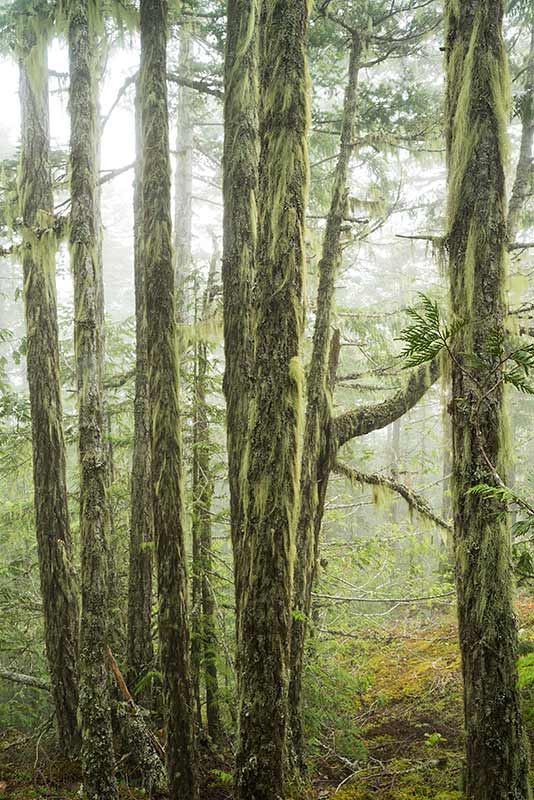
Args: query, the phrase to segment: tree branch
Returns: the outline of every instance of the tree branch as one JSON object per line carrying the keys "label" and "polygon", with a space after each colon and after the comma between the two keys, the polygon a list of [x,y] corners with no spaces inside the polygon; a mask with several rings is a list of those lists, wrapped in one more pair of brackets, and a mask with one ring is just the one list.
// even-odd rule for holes
{"label": "tree branch", "polygon": [[23,674],[6,670],[0,670],[0,679],[6,680],[30,687],[44,690],[50,692],[51,690],[49,684],[33,676]]}
{"label": "tree branch", "polygon": [[357,408],[338,415],[334,420],[334,433],[338,448],[352,439],[386,427],[412,409],[436,381],[440,374],[440,364],[438,358],[427,365],[423,365],[412,373],[405,387],[386,400],[377,404],[361,406]]}
{"label": "tree branch", "polygon": [[406,486],[388,477],[375,473],[367,474],[359,471],[343,463],[337,462],[334,466],[334,471],[338,474],[348,478],[352,483],[365,484],[382,487],[388,490],[396,493],[403,497],[410,509],[429,520],[437,526],[449,532],[452,532],[452,526],[439,516],[433,512],[427,500]]}

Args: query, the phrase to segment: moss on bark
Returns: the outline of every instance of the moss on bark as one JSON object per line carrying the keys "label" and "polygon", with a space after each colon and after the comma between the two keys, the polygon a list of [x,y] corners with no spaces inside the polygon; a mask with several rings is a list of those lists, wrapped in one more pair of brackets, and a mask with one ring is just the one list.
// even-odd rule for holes
{"label": "moss on bark", "polygon": [[48,26],[37,3],[32,14],[23,14],[18,34],[20,71],[20,95],[22,118],[22,144],[19,181],[21,189],[20,213],[22,218],[22,253],[27,344],[27,371],[31,409],[35,517],[47,657],[55,708],[59,745],[67,755],[75,755],[79,747],[79,730],[77,722],[78,694],[78,605],[76,581],[72,561],[72,544],[68,512],[65,445],[62,420],[55,271],[56,240],[54,231],[37,236],[36,228],[51,225],[54,207],[49,159],[49,125],[47,48]]}
{"label": "moss on bark", "polygon": [[244,543],[240,546],[243,570],[240,603],[240,712],[237,766],[237,794],[243,800],[270,800],[284,796],[287,776],[286,772],[288,708],[289,644],[295,537],[298,510],[303,409],[303,372],[299,356],[303,324],[304,236],[308,180],[307,134],[309,123],[309,92],[306,54],[307,4],[290,0],[270,0],[263,4],[260,26],[260,113],[259,210],[254,330],[253,397],[249,406],[248,431],[245,456],[246,484],[242,488],[245,510]]}
{"label": "moss on bark", "polygon": [[472,800],[525,800],[531,797],[528,780],[528,755],[521,719],[516,672],[517,638],[513,604],[513,577],[511,567],[511,540],[508,519],[502,504],[467,492],[478,483],[496,484],[495,471],[503,478],[506,470],[505,417],[500,356],[491,345],[496,336],[504,335],[506,256],[507,241],[505,183],[509,84],[506,55],[502,35],[503,0],[449,0],[446,7],[447,27],[447,149],[449,170],[448,245],[450,260],[451,302],[453,314],[466,322],[453,342],[452,386],[453,470],[453,507],[460,643],[462,659],[467,758],[466,794]]}
{"label": "moss on bark", "polygon": [[80,705],[82,736],[82,763],[85,796],[101,800],[113,800],[117,797],[106,654],[109,618],[108,545],[109,522],[106,492],[107,468],[103,435],[102,381],[100,352],[102,318],[98,308],[99,277],[98,273],[97,154],[95,66],[94,61],[96,8],[92,0],[74,0],[68,7],[68,27],[70,78],[71,151],[71,193],[72,203],[70,238],[74,291],[75,322],[74,327],[79,420],[81,565],[82,569],[82,609],[80,655]]}
{"label": "moss on bark", "polygon": [[170,795],[177,800],[192,800],[197,794],[193,746],[187,593],[186,561],[182,512],[182,453],[180,429],[179,379],[173,257],[172,253],[169,142],[166,75],[167,7],[165,0],[141,0],[141,67],[140,80],[143,151],[143,227],[145,270],[148,358],[148,382],[151,412],[151,440],[153,499],[158,581],[160,658],[166,715],[167,761]]}

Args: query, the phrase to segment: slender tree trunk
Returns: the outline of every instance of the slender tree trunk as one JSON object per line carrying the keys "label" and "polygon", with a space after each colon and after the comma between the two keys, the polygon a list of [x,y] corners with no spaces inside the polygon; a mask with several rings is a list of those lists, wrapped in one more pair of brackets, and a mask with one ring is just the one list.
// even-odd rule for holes
{"label": "slender tree trunk", "polygon": [[251,388],[252,348],[252,318],[251,291],[254,278],[257,234],[257,203],[259,146],[258,129],[258,36],[259,0],[228,0],[225,66],[224,145],[223,167],[224,233],[222,273],[224,304],[225,371],[223,385],[227,409],[227,437],[232,541],[234,556],[237,637],[239,642],[239,614],[242,580],[241,552],[243,539],[246,436]]}
{"label": "slender tree trunk", "polygon": [[527,59],[524,84],[525,90],[521,100],[519,112],[522,125],[522,130],[519,157],[516,169],[516,175],[510,198],[508,209],[507,229],[509,241],[513,242],[518,232],[521,214],[526,200],[531,192],[533,172],[534,114],[534,23],[532,23],[529,53]]}
{"label": "slender tree trunk", "polygon": [[246,463],[248,479],[246,491],[245,540],[242,556],[248,562],[240,599],[241,626],[240,659],[241,678],[240,721],[237,763],[237,796],[242,800],[264,800],[283,797],[287,778],[287,753],[289,646],[296,527],[298,515],[304,380],[300,356],[303,323],[304,235],[308,180],[307,134],[309,122],[309,91],[306,55],[307,5],[299,0],[269,0],[264,4],[260,24],[260,111],[259,214],[256,287],[256,315],[254,379],[255,393],[250,409]]}
{"label": "slender tree trunk", "polygon": [[145,271],[148,356],[149,372],[148,381],[151,410],[151,441],[153,496],[158,580],[160,656],[166,712],[167,762],[170,795],[176,800],[191,800],[197,796],[193,746],[189,636],[187,621],[187,588],[186,561],[182,512],[182,458],[179,399],[179,369],[177,351],[177,331],[171,232],[170,169],[166,74],[167,4],[165,0],[141,0],[141,99],[143,142],[143,228]]}
{"label": "slender tree trunk", "polygon": [[22,146],[20,172],[23,249],[24,294],[27,338],[27,368],[31,410],[35,517],[44,618],[46,651],[55,707],[59,746],[66,755],[75,755],[79,747],[79,731],[77,721],[78,693],[78,605],[75,576],[72,564],[72,544],[68,512],[65,447],[62,420],[55,272],[55,235],[53,231],[38,238],[34,229],[52,224],[53,198],[49,160],[49,128],[47,30],[38,31],[25,19],[20,46],[20,94],[22,118]]}
{"label": "slender tree trunk", "polygon": [[82,756],[84,791],[88,798],[116,800],[117,793],[111,724],[106,652],[109,620],[108,547],[108,513],[106,493],[106,460],[103,439],[102,385],[99,359],[100,319],[97,305],[98,283],[98,220],[96,196],[97,173],[96,160],[96,112],[94,76],[95,39],[91,23],[96,11],[88,0],[75,0],[69,7],[70,112],[71,118],[71,259],[74,282],[75,323],[74,327],[79,418],[81,567],[82,571],[82,610],[80,664],[80,705],[82,732]]}
{"label": "slender tree trunk", "polygon": [[[193,149],[192,90],[181,85],[178,89],[178,105],[176,135],[175,207],[175,223],[174,228],[176,264],[176,283],[178,299],[178,322],[185,323],[187,316],[187,293],[188,283],[191,279],[192,261],[192,208],[193,176]],[[180,27],[179,44],[179,75],[188,78],[191,73],[191,59],[192,41],[190,23],[185,17]]]}
{"label": "slender tree trunk", "polygon": [[[447,4],[447,144],[449,173],[448,232],[452,310],[465,324],[453,343],[452,390],[453,464],[453,507],[460,643],[462,660],[467,757],[466,796],[473,800],[525,800],[530,797],[527,747],[522,725],[516,673],[517,638],[513,604],[513,584],[509,522],[501,502],[468,493],[469,488],[479,483],[496,484],[495,470],[505,481],[506,458],[504,437],[506,428],[499,353],[490,344],[497,337],[504,337],[504,294],[507,240],[504,163],[507,135],[509,83],[506,54],[502,37],[503,0],[470,0],[461,4],[451,0]],[[472,356],[476,356],[478,367],[472,367]]]}
{"label": "slender tree trunk", "polygon": [[[199,532],[202,616],[202,650],[206,696],[206,713],[209,737],[215,742],[220,739],[221,732],[217,659],[217,644],[214,594],[210,582],[212,565],[211,507],[214,487],[210,455],[210,435],[207,397],[209,360],[208,345],[204,340],[197,343],[197,367],[195,387],[196,431],[196,458],[198,462],[198,480],[195,501]],[[218,259],[217,249],[215,250],[212,260],[202,306],[202,320],[206,321],[209,317]]]}
{"label": "slender tree trunk", "polygon": [[[192,520],[192,566],[191,595],[192,599],[191,618],[191,656],[192,686],[196,715],[196,723],[200,730],[202,723],[200,684],[201,680],[202,642],[202,567],[201,544],[201,518],[200,505],[203,500],[203,489],[205,481],[205,477],[202,473],[200,449],[203,445],[200,439],[198,398],[199,362],[199,342],[195,340],[194,349],[194,354],[192,440],[192,493],[193,497]],[[199,321],[198,298],[198,287],[195,287],[194,316],[195,326]]]}
{"label": "slender tree trunk", "polygon": [[134,192],[134,267],[135,289],[136,342],[135,396],[134,403],[134,436],[131,481],[131,508],[130,533],[127,655],[129,679],[132,686],[152,665],[154,656],[151,627],[152,617],[152,584],[154,529],[153,525],[151,460],[150,449],[150,412],[148,386],[147,330],[143,244],[142,168],[141,115],[138,84],[137,83],[135,104],[136,126],[136,158]]}
{"label": "slender tree trunk", "polygon": [[304,739],[302,705],[302,680],[305,639],[311,605],[312,584],[318,552],[318,538],[314,534],[315,520],[320,500],[321,486],[328,482],[324,475],[329,471],[332,461],[330,423],[332,395],[328,382],[328,366],[335,291],[335,280],[341,257],[340,241],[342,224],[347,208],[347,185],[354,138],[354,127],[356,112],[358,75],[361,46],[357,36],[352,41],[349,63],[349,78],[345,95],[340,150],[334,181],[333,193],[324,236],[322,257],[319,263],[319,281],[312,355],[307,387],[306,419],[300,488],[300,507],[297,532],[297,551],[291,635],[290,721],[291,739],[291,754],[298,769],[304,770]]}

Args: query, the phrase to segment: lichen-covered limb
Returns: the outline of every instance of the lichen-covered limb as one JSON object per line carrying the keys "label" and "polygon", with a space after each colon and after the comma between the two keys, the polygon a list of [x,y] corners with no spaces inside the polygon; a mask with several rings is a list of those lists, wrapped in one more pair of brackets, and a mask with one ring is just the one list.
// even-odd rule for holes
{"label": "lichen-covered limb", "polygon": [[308,4],[302,0],[267,0],[263,4],[260,26],[260,140],[257,267],[255,284],[254,395],[250,405],[246,447],[245,532],[240,555],[247,568],[242,577],[240,604],[240,706],[237,763],[237,795],[240,800],[273,800],[286,794],[289,651],[294,553],[299,496],[304,376],[300,358],[304,318],[303,293],[305,258],[305,219],[309,171],[307,141],[310,116],[306,46]]}
{"label": "lichen-covered limb", "polygon": [[52,692],[51,685],[33,676],[27,675],[20,673],[2,669],[0,672],[0,679],[6,680],[12,682],[22,685],[43,690],[48,692]]}
{"label": "lichen-covered limb", "polygon": [[101,366],[102,315],[98,305],[100,286],[98,257],[99,221],[97,210],[97,150],[95,66],[94,62],[96,9],[91,1],[75,0],[68,8],[68,29],[70,76],[71,156],[71,191],[72,203],[70,232],[71,260],[74,283],[74,329],[79,421],[81,567],[82,571],[82,607],[80,657],[80,710],[82,733],[82,765],[85,796],[90,800],[117,800],[106,653],[108,634],[108,605],[109,597],[108,564],[109,511],[106,493],[107,467],[103,436],[102,374]]}
{"label": "lichen-covered limb", "polygon": [[352,439],[386,427],[414,407],[436,381],[440,374],[440,361],[436,359],[427,365],[423,365],[412,372],[405,387],[386,400],[380,403],[359,407],[353,410],[338,415],[334,420],[334,428],[338,448]]}
{"label": "lichen-covered limb", "polygon": [[334,471],[339,474],[349,479],[354,484],[358,484],[361,488],[365,484],[385,489],[388,491],[398,494],[406,501],[411,511],[414,511],[437,526],[449,532],[452,532],[452,526],[433,511],[426,499],[405,485],[391,478],[375,473],[364,473],[352,467],[341,462],[336,462],[334,466]]}
{"label": "lichen-covered limb", "polygon": [[172,250],[169,142],[166,71],[167,25],[168,8],[166,0],[141,0],[140,11],[141,33],[141,61],[140,86],[143,153],[143,250],[145,270],[149,392],[154,526],[156,533],[158,597],[159,650],[166,716],[166,746],[169,792],[173,800],[194,800],[198,793],[196,778],[191,707],[191,686],[187,600],[187,580],[183,517],[181,421],[180,417],[176,314],[174,284],[174,262]]}
{"label": "lichen-covered limb", "polygon": [[79,748],[78,703],[78,605],[76,580],[72,560],[72,547],[67,498],[65,441],[63,432],[55,274],[56,236],[54,230],[39,233],[53,220],[53,198],[49,159],[49,127],[47,50],[49,31],[46,22],[37,15],[22,15],[18,46],[21,112],[20,211],[22,219],[22,259],[24,278],[24,299],[27,341],[27,371],[31,410],[35,518],[47,657],[60,747],[66,754],[76,755]]}
{"label": "lichen-covered limb", "polygon": [[495,337],[504,338],[507,231],[505,184],[505,168],[509,114],[509,82],[507,58],[502,33],[504,0],[447,0],[446,7],[447,106],[448,210],[448,240],[451,308],[454,316],[466,322],[451,344],[453,460],[452,496],[460,645],[462,660],[467,761],[465,794],[472,800],[530,800],[529,761],[517,685],[517,633],[514,613],[509,518],[501,501],[468,492],[480,483],[496,486],[496,473],[505,481],[507,454],[501,356],[491,344]]}

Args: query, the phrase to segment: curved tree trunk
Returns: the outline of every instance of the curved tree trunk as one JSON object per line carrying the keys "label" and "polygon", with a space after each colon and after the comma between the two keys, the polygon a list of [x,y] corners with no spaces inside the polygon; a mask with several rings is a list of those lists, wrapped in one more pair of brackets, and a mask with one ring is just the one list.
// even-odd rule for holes
{"label": "curved tree trunk", "polygon": [[135,103],[136,125],[136,158],[134,192],[134,266],[135,288],[136,346],[134,417],[134,435],[131,480],[131,501],[129,567],[127,657],[129,680],[132,685],[152,666],[154,656],[151,627],[152,617],[152,582],[154,534],[153,525],[151,461],[150,450],[150,413],[148,387],[147,329],[145,287],[145,273],[143,251],[142,153],[139,87],[137,82]]}
{"label": "curved tree trunk", "polygon": [[490,343],[498,337],[504,340],[504,297],[507,239],[504,161],[507,135],[509,83],[506,54],[502,37],[503,0],[449,0],[447,7],[447,144],[449,175],[448,226],[452,312],[465,323],[453,342],[452,387],[453,468],[453,507],[460,643],[462,659],[467,758],[466,795],[471,800],[525,800],[530,797],[527,747],[522,725],[516,673],[517,638],[512,596],[511,541],[508,518],[501,502],[467,493],[477,483],[496,485],[496,472],[505,481],[506,457],[501,355]]}
{"label": "curved tree trunk", "polygon": [[254,395],[249,411],[249,427],[246,456],[247,475],[244,548],[240,553],[247,570],[243,570],[240,603],[240,720],[237,762],[237,789],[239,800],[266,800],[284,796],[287,748],[289,649],[294,554],[299,495],[304,376],[300,356],[303,323],[304,235],[308,180],[307,134],[309,123],[309,91],[306,56],[307,4],[297,0],[266,0],[260,23],[260,116],[259,215],[255,306],[256,312],[254,380]]}
{"label": "curved tree trunk", "polygon": [[312,354],[307,384],[306,418],[300,487],[300,507],[297,531],[297,555],[295,565],[295,582],[293,600],[293,616],[291,632],[291,672],[289,693],[291,746],[290,753],[298,769],[304,770],[304,740],[302,698],[302,680],[305,640],[311,605],[311,596],[319,543],[314,531],[322,484],[326,482],[332,463],[331,411],[333,387],[329,385],[328,374],[331,327],[334,309],[335,281],[341,258],[340,242],[342,225],[347,208],[349,167],[353,149],[354,131],[357,103],[357,88],[361,45],[358,37],[354,35],[350,51],[348,83],[345,94],[340,149],[335,175],[332,198],[326,225],[321,259],[318,266],[319,282]]}
{"label": "curved tree trunk", "polygon": [[90,1],[77,0],[69,6],[68,34],[69,38],[71,140],[71,259],[74,282],[75,323],[74,328],[79,417],[81,564],[82,568],[82,608],[80,662],[80,706],[82,730],[82,755],[84,791],[88,798],[116,800],[117,792],[115,777],[106,656],[109,613],[108,554],[108,532],[109,524],[106,491],[107,467],[103,438],[102,387],[99,348],[102,337],[98,304],[98,240],[96,138],[96,112],[94,74],[95,37],[91,26],[96,12]]}
{"label": "curved tree trunk", "polygon": [[38,31],[27,17],[23,24],[19,49],[20,65],[20,95],[22,118],[22,146],[20,172],[23,247],[22,251],[27,342],[27,368],[31,410],[35,516],[44,617],[46,650],[56,715],[59,746],[68,755],[75,755],[79,747],[79,731],[77,721],[78,695],[78,603],[72,559],[72,545],[68,511],[64,438],[62,420],[55,272],[56,242],[53,230],[38,238],[34,229],[52,224],[53,199],[49,159],[49,127],[47,37],[46,29]]}
{"label": "curved tree trunk", "polygon": [[166,713],[167,759],[170,795],[176,800],[193,800],[197,795],[193,745],[189,636],[187,620],[187,588],[186,561],[182,512],[182,458],[179,398],[179,370],[177,350],[177,330],[171,233],[170,170],[166,74],[167,4],[165,0],[141,0],[141,105],[143,140],[143,227],[145,270],[148,358],[149,370],[148,381],[151,410],[151,443],[153,494],[158,584],[160,655]]}

